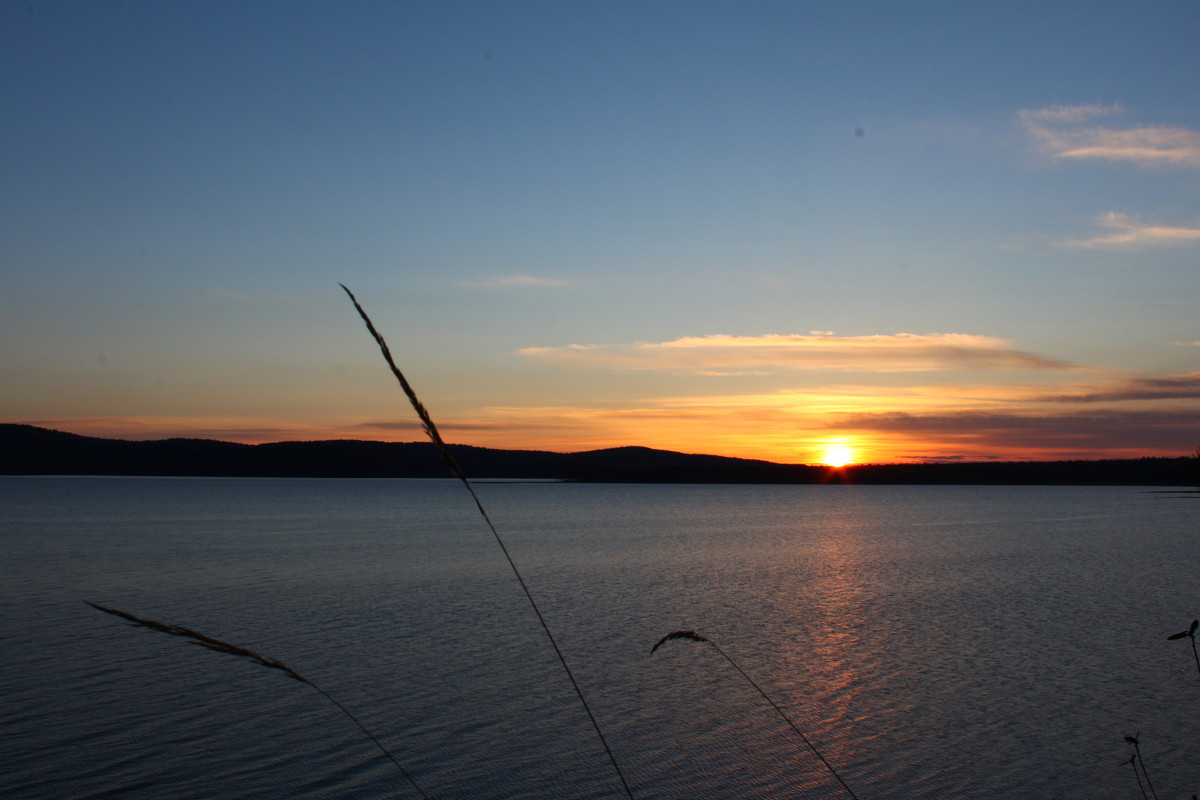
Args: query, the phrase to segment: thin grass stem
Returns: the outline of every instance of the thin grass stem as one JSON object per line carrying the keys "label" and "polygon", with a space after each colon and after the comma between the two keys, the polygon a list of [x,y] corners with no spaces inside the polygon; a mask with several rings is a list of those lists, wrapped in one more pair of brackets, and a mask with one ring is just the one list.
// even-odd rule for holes
{"label": "thin grass stem", "polygon": [[182,626],[163,623],[139,617],[133,614],[87,601],[83,601],[96,610],[125,619],[133,626],[153,630],[187,639],[190,643],[213,651],[251,660],[265,667],[281,671],[290,678],[310,686],[334,705],[360,729],[395,766],[419,795],[427,800],[429,797],[391,751],[344,705],[324,689],[279,660],[261,655],[256,652],[206,635]]}
{"label": "thin grass stem", "polygon": [[434,445],[453,474],[466,488],[508,563],[539,622],[593,727],[618,777],[626,795],[633,800],[633,794],[621,768],[566,659],[508,549],[489,516],[475,490],[442,438],[431,416],[396,363],[386,342],[352,292],[343,284],[339,284],[348,296],[378,346],[388,366],[400,385],[421,422],[425,433]]}
{"label": "thin grass stem", "polygon": [[1136,754],[1129,758],[1126,762],[1121,762],[1124,764],[1130,764],[1133,768],[1135,775],[1142,797],[1148,800],[1148,796],[1144,787],[1138,767]]}
{"label": "thin grass stem", "polygon": [[1140,765],[1143,776],[1154,800],[1158,800],[1157,794],[1154,788],[1146,767],[1144,759],[1140,751],[1139,733],[1132,736],[1128,736],[1124,737],[1126,742],[1132,745],[1134,749],[1134,757],[1137,761],[1137,765]]}
{"label": "thin grass stem", "polygon": [[767,694],[757,682],[731,657],[715,642],[693,631],[681,630],[664,635],[651,649],[651,655],[664,643],[675,640],[685,640],[706,643],[716,650],[767,702],[810,749],[852,799],[860,800],[831,764],[820,751],[786,714]]}

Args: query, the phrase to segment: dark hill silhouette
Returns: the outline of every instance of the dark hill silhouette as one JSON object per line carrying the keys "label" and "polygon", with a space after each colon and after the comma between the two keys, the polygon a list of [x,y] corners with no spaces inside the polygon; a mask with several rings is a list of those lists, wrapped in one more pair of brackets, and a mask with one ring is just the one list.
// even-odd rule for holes
{"label": "dark hill silhouette", "polygon": [[[594,482],[759,483],[958,484],[1045,484],[1195,486],[1194,457],[1088,461],[859,465],[838,469],[705,455],[696,455],[634,446],[570,453],[529,450],[504,450],[462,445],[449,445],[467,476],[483,479],[555,479]],[[130,441],[83,436],[28,425],[0,424],[0,475],[130,475],[161,476],[445,478],[450,474],[433,444],[343,440],[271,443],[255,445],[185,438],[145,441]]]}

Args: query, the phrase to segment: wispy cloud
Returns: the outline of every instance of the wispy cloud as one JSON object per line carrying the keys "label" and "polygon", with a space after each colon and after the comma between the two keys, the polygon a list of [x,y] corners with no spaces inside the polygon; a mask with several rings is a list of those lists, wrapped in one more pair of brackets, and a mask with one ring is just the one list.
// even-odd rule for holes
{"label": "wispy cloud", "polygon": [[1062,247],[1085,249],[1120,248],[1147,246],[1164,246],[1200,243],[1200,226],[1174,226],[1145,222],[1138,218],[1127,214],[1116,212],[1108,212],[1099,219],[1099,225],[1109,231],[1087,239],[1070,239],[1061,243]]}
{"label": "wispy cloud", "polygon": [[1170,400],[1200,398],[1200,372],[1190,374],[1162,377],[1141,377],[1122,380],[1111,386],[1072,393],[1049,395],[1036,399],[1057,403],[1088,403],[1117,401]]}
{"label": "wispy cloud", "polygon": [[398,432],[417,435],[424,435],[424,428],[420,423],[412,421],[379,420],[356,423],[350,427],[375,432],[393,433]]}
{"label": "wispy cloud", "polygon": [[[415,436],[419,440],[423,441],[425,437],[424,428],[419,422],[397,421],[370,421],[353,424],[352,428],[389,434],[402,433]],[[439,429],[461,433],[466,433],[479,431],[486,432],[495,432],[498,428],[498,423],[492,422],[451,418],[446,418],[438,425]]]}
{"label": "wispy cloud", "polygon": [[1027,133],[1039,149],[1055,158],[1079,160],[1089,159],[1130,162],[1143,166],[1174,168],[1200,168],[1200,132],[1189,129],[1164,125],[1150,125],[1123,127],[1108,127],[1091,124],[1096,118],[1119,115],[1125,112],[1119,105],[1082,105],[1078,106],[1059,106],[1019,111],[1019,118]]}
{"label": "wispy cloud", "polygon": [[243,303],[264,304],[282,304],[293,305],[301,302],[300,298],[294,296],[277,293],[263,292],[249,292],[221,287],[211,290],[211,296],[219,300]]}
{"label": "wispy cloud", "polygon": [[496,276],[470,281],[460,281],[461,286],[472,288],[505,288],[528,287],[560,287],[569,285],[570,281],[561,279],[530,275],[522,273],[515,273],[505,276]]}
{"label": "wispy cloud", "polygon": [[635,370],[682,370],[700,374],[740,374],[751,369],[822,370],[843,370],[889,372],[903,372],[974,369],[1063,369],[1072,367],[1066,363],[1017,350],[1004,340],[978,335],[954,333],[912,334],[908,333],[839,337],[828,331],[815,331],[808,334],[747,336],[713,335],[681,338],[665,342],[610,345],[570,345],[563,347],[533,347],[520,350],[520,354],[555,364]]}

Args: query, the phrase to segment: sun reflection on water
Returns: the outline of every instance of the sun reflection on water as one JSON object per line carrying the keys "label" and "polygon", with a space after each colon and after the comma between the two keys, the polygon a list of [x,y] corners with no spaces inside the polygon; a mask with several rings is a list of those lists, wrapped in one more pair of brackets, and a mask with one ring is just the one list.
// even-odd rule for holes
{"label": "sun reflection on water", "polygon": [[[781,703],[829,760],[842,771],[857,761],[856,748],[865,738],[857,728],[866,713],[862,696],[865,690],[863,639],[872,624],[863,611],[868,592],[864,564],[869,545],[863,541],[860,521],[844,508],[824,515],[818,510],[806,510],[806,519],[793,540],[792,587],[786,602],[797,633],[778,654],[783,663],[775,675],[781,686]],[[855,783],[853,772],[845,776],[852,787]]]}

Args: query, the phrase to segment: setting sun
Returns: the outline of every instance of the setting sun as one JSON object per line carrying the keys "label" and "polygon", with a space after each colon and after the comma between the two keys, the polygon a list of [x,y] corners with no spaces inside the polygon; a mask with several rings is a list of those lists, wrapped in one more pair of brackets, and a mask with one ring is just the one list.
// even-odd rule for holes
{"label": "setting sun", "polygon": [[835,444],[828,446],[824,451],[823,464],[834,467],[841,467],[854,462],[854,452],[852,448],[843,444]]}

